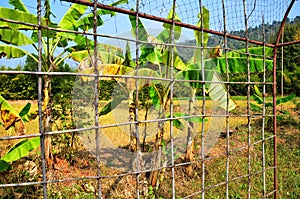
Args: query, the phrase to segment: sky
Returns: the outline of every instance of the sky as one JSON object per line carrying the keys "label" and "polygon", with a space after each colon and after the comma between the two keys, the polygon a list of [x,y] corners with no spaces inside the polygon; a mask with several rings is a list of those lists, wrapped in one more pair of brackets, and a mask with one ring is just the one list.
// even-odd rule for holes
{"label": "sky", "polygon": [[[127,15],[118,14],[114,17],[103,17],[104,25],[98,28],[97,31],[102,34],[133,38],[130,33],[131,25]],[[220,0],[209,1],[208,8],[210,11],[210,29],[221,31],[223,22],[221,9],[223,5],[219,4]],[[229,3],[233,2],[226,11],[228,16],[227,24],[229,24],[227,28],[231,30],[238,30],[243,28],[243,22],[239,27],[238,24],[241,20],[238,12],[232,12],[242,0],[234,0],[232,1],[228,1]],[[152,12],[148,14],[166,17],[170,8],[170,0],[158,0],[154,1],[148,1],[150,11]],[[70,6],[70,3],[57,0],[50,0],[52,11],[55,16],[56,17],[51,19],[55,22],[59,22],[59,21]],[[196,4],[186,5],[186,0],[177,0],[179,6],[178,12],[181,12],[184,22],[188,21],[188,23],[197,23],[198,18],[188,18],[188,14],[194,11],[198,12],[198,8],[193,7]],[[260,2],[264,2],[270,6],[265,8],[266,12],[265,21],[270,23],[274,20],[280,21],[283,17],[275,13],[277,12],[269,9],[273,9],[272,4],[273,0],[263,0],[265,1],[258,1],[256,8],[258,8]],[[156,34],[160,32],[162,28],[162,24],[160,23],[148,20],[143,20],[144,25],[150,34]],[[14,59],[10,60],[4,59],[0,59],[0,65],[4,65],[13,67],[19,64],[23,66],[26,60],[24,59]],[[22,0],[31,13],[36,13],[37,1],[33,0]],[[289,18],[291,19],[300,14],[300,1],[298,0],[295,3],[293,8],[290,13]],[[124,42],[103,38],[99,38],[99,42],[108,43],[112,45],[116,45],[122,47],[126,47]],[[194,34],[192,30],[183,29],[181,40],[188,40],[193,39]],[[261,14],[259,13],[256,18],[254,15],[252,24],[253,26],[261,24]],[[11,8],[7,0],[0,0],[0,6]],[[251,6],[256,6],[251,3],[255,1],[249,1],[249,6],[250,10]],[[24,47],[24,49],[31,51],[32,47]],[[76,66],[78,64],[74,62],[69,64]],[[144,8],[145,12],[148,9],[146,4]],[[261,10],[257,9],[257,12],[262,12]],[[136,1],[128,0],[132,3]],[[143,0],[142,2],[147,2],[147,0]],[[134,3],[131,4],[134,8]],[[251,10],[247,11],[250,14]],[[187,16],[183,15],[185,12]],[[98,2],[104,2],[103,0]],[[196,16],[198,14],[192,14]],[[192,22],[188,20],[196,21]],[[255,12],[252,13],[255,15]],[[169,5],[165,6],[165,4]]]}

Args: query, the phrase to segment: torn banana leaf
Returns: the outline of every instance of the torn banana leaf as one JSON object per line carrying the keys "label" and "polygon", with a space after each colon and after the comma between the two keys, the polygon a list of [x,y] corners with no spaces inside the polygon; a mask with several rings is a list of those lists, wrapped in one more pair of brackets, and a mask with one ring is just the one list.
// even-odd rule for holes
{"label": "torn banana leaf", "polygon": [[[127,74],[133,70],[133,68],[127,66],[115,64],[99,64],[98,67],[98,71],[100,75],[123,75]],[[94,67],[89,67],[89,68],[82,70],[81,73],[86,74],[94,74]],[[93,77],[91,77],[81,76],[82,81],[85,82],[91,81],[95,78]],[[101,80],[109,80],[114,79],[113,77],[101,77]]]}
{"label": "torn banana leaf", "polygon": [[1,119],[3,123],[5,130],[7,130],[12,127],[14,127],[16,132],[18,135],[22,135],[25,134],[25,125],[21,117],[20,116],[6,100],[0,95],[0,105]]}

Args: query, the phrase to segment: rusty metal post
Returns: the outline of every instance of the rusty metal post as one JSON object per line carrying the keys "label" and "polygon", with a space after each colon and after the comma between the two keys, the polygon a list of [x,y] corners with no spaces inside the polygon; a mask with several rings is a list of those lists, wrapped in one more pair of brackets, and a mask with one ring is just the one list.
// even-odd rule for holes
{"label": "rusty metal post", "polygon": [[274,158],[273,162],[274,166],[274,198],[277,199],[278,197],[278,189],[277,170],[277,127],[276,112],[277,114],[276,106],[277,82],[276,84],[277,78],[276,79],[277,72],[276,68],[277,62],[277,53],[282,32],[288,16],[292,7],[294,6],[295,0],[292,0],[285,14],[278,32],[274,47],[274,52],[273,79],[273,116],[274,118],[273,123],[274,145],[273,143],[274,151]]}

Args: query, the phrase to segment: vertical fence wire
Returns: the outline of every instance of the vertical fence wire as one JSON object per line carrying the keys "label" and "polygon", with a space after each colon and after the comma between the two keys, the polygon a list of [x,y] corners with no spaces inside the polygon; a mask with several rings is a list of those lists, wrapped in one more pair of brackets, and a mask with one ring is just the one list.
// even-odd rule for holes
{"label": "vertical fence wire", "polygon": [[[205,83],[206,77],[205,79],[204,60],[204,48],[201,47],[200,49],[201,55],[201,60],[200,58],[201,64],[202,82],[203,82],[202,87],[202,112],[202,117],[201,136],[201,165],[202,173],[201,177],[202,183],[201,188],[201,198],[204,199],[205,197],[205,128],[206,108],[206,92],[205,88],[206,82]],[[204,46],[204,35],[203,26],[204,22],[203,15],[204,17],[203,5],[202,0],[199,0],[199,10],[201,18],[201,42],[201,46]]]}
{"label": "vertical fence wire", "polygon": [[100,149],[100,143],[99,114],[99,101],[98,101],[100,93],[100,87],[99,85],[100,81],[98,67],[98,58],[97,47],[98,43],[97,38],[97,26],[98,22],[97,13],[97,5],[98,1],[94,0],[93,3],[93,28],[94,52],[92,61],[94,58],[93,64],[94,68],[94,72],[96,75],[94,78],[94,120],[95,130],[96,150],[97,170],[97,179],[96,177],[97,183],[97,194],[99,199],[103,198],[102,197],[101,184],[101,180],[100,159],[100,153],[99,155]]}
{"label": "vertical fence wire", "polygon": [[[229,124],[229,96],[230,84],[227,84],[226,86],[228,93],[227,91],[226,110],[226,119],[225,123],[226,133],[226,180],[225,178],[226,184],[226,198],[228,199],[229,197],[229,182],[230,162],[230,157],[229,159],[230,153],[230,143]],[[222,0],[223,20],[223,28],[224,34],[223,38],[225,55],[226,65],[226,82],[230,82],[229,75],[227,47],[227,30],[226,23],[227,25],[226,10],[226,6],[224,0]]]}
{"label": "vertical fence wire", "polygon": [[264,42],[263,49],[263,83],[262,81],[263,87],[263,94],[262,115],[262,124],[261,128],[262,128],[261,134],[262,138],[262,172],[263,190],[263,196],[265,199],[266,195],[266,174],[265,167],[266,169],[265,160],[266,162],[265,155],[265,131],[266,125],[265,127],[266,117],[266,44],[265,31],[265,27],[264,22],[265,24],[264,18],[264,14],[262,17],[262,26],[263,44]]}
{"label": "vertical fence wire", "polygon": [[246,43],[245,42],[247,61],[247,119],[248,125],[247,123],[248,129],[248,140],[247,142],[248,146],[247,151],[248,149],[248,163],[247,167],[248,171],[248,193],[247,195],[248,199],[252,198],[251,197],[251,152],[251,118],[250,105],[251,89],[250,85],[251,81],[250,60],[249,50],[248,31],[248,20],[250,15],[247,15],[247,11],[246,0],[243,0],[244,18],[245,29],[245,33]]}
{"label": "vertical fence wire", "polygon": [[273,116],[272,114],[273,122],[273,137],[274,135],[273,144],[273,168],[274,166],[273,175],[273,182],[274,198],[276,199],[278,198],[277,193],[278,192],[277,185],[277,122],[276,115],[277,111],[276,107],[277,101],[276,103],[277,91],[277,87],[276,89],[277,83],[276,84],[277,78],[276,62],[277,56],[277,46],[275,46],[274,51],[274,56],[273,75]]}
{"label": "vertical fence wire", "polygon": [[[170,72],[170,118],[172,118],[174,117],[173,113],[173,109],[174,81],[174,74],[173,76],[174,69],[174,65],[175,39],[175,35],[174,37],[175,31],[175,22],[176,0],[173,0],[172,10],[173,10],[172,16],[171,35],[171,53]],[[171,171],[172,195],[172,199],[175,199],[176,195],[175,186],[175,179],[174,154],[174,147],[173,128],[173,120],[170,120],[170,128],[171,154]]]}
{"label": "vertical fence wire", "polygon": [[[38,105],[39,123],[40,143],[41,156],[42,168],[43,188],[43,197],[47,199],[47,185],[48,187],[47,180],[46,162],[45,153],[45,139],[43,123],[43,119],[44,115],[42,105],[42,93],[43,89],[42,84],[42,75],[38,75]],[[37,7],[38,27],[38,72],[42,72],[42,38],[42,26],[41,28],[42,22],[42,2],[43,1],[39,0],[37,2]]]}
{"label": "vertical fence wire", "polygon": [[[139,139],[138,114],[139,110],[138,107],[139,103],[138,98],[139,85],[138,79],[135,79],[135,87],[136,95],[134,100],[135,105],[134,114],[135,114],[134,123],[136,145],[137,155],[136,160],[137,172],[135,176],[136,178],[136,192],[137,198],[140,198],[140,192],[139,187],[140,181],[139,176],[140,178],[140,158],[142,158],[139,154],[141,153],[140,148]],[[135,25],[136,33],[135,31],[136,37],[136,62],[136,66],[134,70],[135,70],[135,76],[138,76],[139,66],[139,58],[138,60],[140,50],[139,47],[139,22],[139,17],[140,1],[138,0],[136,0],[136,27]]]}

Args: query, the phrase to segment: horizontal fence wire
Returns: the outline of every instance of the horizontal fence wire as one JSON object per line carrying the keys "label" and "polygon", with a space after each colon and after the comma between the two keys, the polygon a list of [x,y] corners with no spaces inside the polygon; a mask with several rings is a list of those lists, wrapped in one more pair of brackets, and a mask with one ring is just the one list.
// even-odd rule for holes
{"label": "horizontal fence wire", "polygon": [[[15,75],[38,76],[38,104],[39,132],[34,132],[23,135],[0,135],[0,142],[41,137],[40,154],[41,177],[38,181],[0,183],[0,188],[7,188],[37,186],[42,186],[43,198],[52,198],[51,185],[91,180],[96,183],[93,197],[102,198],[119,197],[106,195],[108,185],[102,179],[118,179],[130,176],[134,178],[131,182],[134,189],[130,190],[132,198],[150,197],[152,189],[156,189],[159,197],[159,186],[170,189],[171,194],[164,197],[177,198],[192,198],[196,196],[200,198],[209,198],[215,189],[225,187],[226,198],[230,198],[232,185],[240,180],[245,180],[247,185],[247,193],[244,197],[255,197],[253,179],[260,175],[264,190],[257,197],[267,198],[271,196],[277,197],[276,172],[277,163],[270,162],[276,157],[276,150],[269,144],[276,142],[276,132],[270,134],[266,132],[268,128],[268,119],[277,117],[275,113],[266,113],[267,100],[265,95],[270,87],[276,87],[276,79],[269,80],[272,75],[266,72],[266,60],[271,61],[277,60],[274,56],[266,55],[266,48],[277,48],[271,37],[279,31],[280,25],[274,26],[270,32],[265,32],[265,27],[282,20],[291,1],[228,1],[207,1],[202,0],[198,1],[171,0],[161,1],[145,0],[131,1],[118,5],[111,6],[116,2],[112,0],[93,1],[79,0],[63,0],[59,2],[63,7],[68,8],[75,4],[90,6],[86,14],[93,14],[93,20],[94,26],[92,31],[77,31],[48,26],[42,23],[41,9],[45,7],[38,0],[38,24],[33,24],[0,17],[0,22],[24,25],[28,26],[28,30],[38,30],[38,71],[28,71],[1,70],[0,75],[11,76]],[[134,43],[136,56],[132,61],[136,63],[133,74],[102,74],[98,70],[98,51],[97,47],[89,54],[91,65],[94,69],[92,73],[86,74],[79,70],[75,72],[42,72],[43,54],[42,36],[43,31],[53,31],[57,33],[71,33],[75,35],[82,35],[87,39],[92,39],[96,47],[102,38]],[[94,98],[89,108],[93,109],[91,118],[93,123],[85,126],[75,125],[73,129],[56,130],[52,129],[45,129],[45,117],[48,113],[43,106],[43,77],[76,77],[79,82],[85,77],[93,80],[92,95],[86,95]],[[142,147],[139,138],[144,126],[153,124],[157,126],[163,123],[169,125],[165,127],[166,140],[157,145],[157,151],[165,155],[160,157],[158,152],[151,158],[162,158],[158,164],[148,168],[140,168],[139,161],[144,159],[138,155],[141,151],[130,151],[126,149],[128,153],[136,155],[137,161],[137,170],[119,171],[110,165],[102,165],[101,149],[106,143],[102,137],[106,129],[112,135],[115,127],[130,129],[130,136],[136,137],[136,148]],[[50,175],[55,172],[47,162],[49,157],[46,157],[46,139],[53,136],[72,134],[79,136],[87,132],[91,132],[92,140],[96,143],[95,152],[90,151],[97,163],[93,175],[71,176],[61,176],[56,179]],[[225,55],[226,63],[226,73],[220,80],[212,79],[206,79],[204,67],[197,72],[202,73],[202,78],[197,80],[176,77],[175,57],[179,55],[177,49],[188,49],[192,52],[198,51],[199,62],[204,66],[207,52],[214,51],[216,46],[204,45],[205,32],[219,41],[220,48]],[[101,33],[97,26],[98,19],[95,15],[100,9],[113,11],[120,14],[136,17],[135,35],[144,30],[138,24],[149,21],[158,24],[159,28],[169,27],[171,34],[169,40],[162,43],[155,40],[142,40],[139,36],[131,37]],[[134,79],[134,86],[131,103],[129,99],[123,100],[130,105],[136,104],[128,111],[136,114],[132,120],[128,120],[128,116],[118,115],[128,121],[117,121],[106,124],[101,123],[99,96],[102,92],[99,86],[108,78],[123,83],[130,79]],[[156,81],[161,85],[165,85],[170,91],[169,95],[161,104],[166,103],[169,99],[170,105],[165,114],[160,109],[157,118],[139,118],[137,113],[143,113],[144,109],[139,107],[140,99],[139,82],[143,80]],[[216,110],[209,106],[212,98],[207,91],[205,85],[222,85],[227,91],[234,90],[234,86],[243,86],[247,93],[246,97],[247,105],[246,110],[237,109],[242,112],[229,111],[230,101],[229,92],[226,93],[226,111],[218,112],[220,108]],[[171,49],[167,64],[171,73],[165,77],[138,75],[145,65],[139,63],[140,55],[146,45],[151,49],[160,46],[164,49]],[[202,118],[198,132],[193,132],[198,140],[197,146],[198,152],[194,154],[194,158],[187,161],[184,153],[177,157],[177,144],[188,141],[186,137],[177,142],[175,124],[180,120],[185,121],[190,131],[192,120]],[[197,110],[191,113],[191,98],[185,96],[187,102],[183,106],[190,110],[189,114],[177,114],[176,109],[176,102],[180,101],[180,97],[176,96],[176,84],[186,84],[199,83],[198,93],[201,97],[197,101]],[[247,73],[244,80],[232,81],[229,71],[228,53],[236,53],[247,58]],[[225,131],[223,127],[214,139],[226,139],[224,144],[216,153],[213,147],[208,150],[205,149],[208,134],[207,125],[214,125],[209,119],[225,119]],[[184,193],[180,192],[178,185],[185,175],[179,175],[190,166],[197,171],[197,178],[194,183],[198,183],[198,187],[191,192]],[[190,44],[175,40],[176,30],[179,26],[192,32],[196,30],[201,33],[201,45],[197,44],[195,40]],[[235,119],[241,119],[245,120],[247,139],[242,145],[237,138],[232,138],[230,129],[231,123]],[[208,172],[213,161],[225,160],[225,178],[213,183],[209,181],[210,176]],[[263,102],[261,115],[251,112],[252,88],[258,85],[263,88]],[[250,57],[262,58],[264,65],[262,79],[252,79],[256,72],[250,72]],[[247,163],[246,174],[233,175],[232,165],[235,156]],[[203,6],[208,9],[210,14],[208,28],[203,25],[197,26],[199,19],[199,13],[203,12]],[[170,179],[161,180],[159,185],[150,186],[151,182],[144,183],[156,170],[158,178],[163,178],[166,174]],[[234,40],[242,45],[247,50],[241,51],[233,46],[227,45],[230,40]],[[263,54],[255,54],[250,52],[248,48],[253,47],[263,47]],[[252,128],[256,119],[263,120],[256,133]],[[257,36],[251,32],[254,27],[259,27],[263,33]],[[253,163],[256,159],[262,163],[259,170],[253,167]],[[166,144],[170,144],[170,151],[166,151]],[[233,142],[238,142],[238,147],[231,146]],[[111,21],[114,17],[107,19],[104,23]],[[258,140],[254,140],[254,136],[261,136]],[[225,133],[225,138],[221,138],[221,133]],[[270,178],[270,173],[274,174],[274,179]],[[148,193],[143,192],[145,185]],[[271,184],[275,186],[271,188],[266,185]],[[81,82],[80,87],[87,85]],[[270,150],[274,158],[270,158]],[[123,196],[127,190],[125,185]],[[276,101],[276,95],[271,97]],[[91,161],[87,156],[85,161]],[[157,87],[156,91],[163,88]],[[259,151],[254,151],[256,146]]]}

